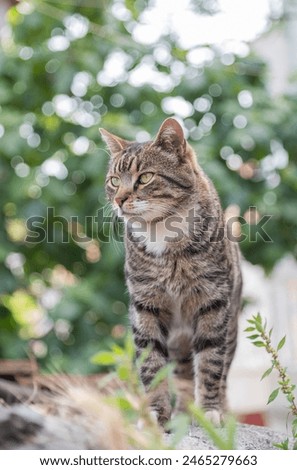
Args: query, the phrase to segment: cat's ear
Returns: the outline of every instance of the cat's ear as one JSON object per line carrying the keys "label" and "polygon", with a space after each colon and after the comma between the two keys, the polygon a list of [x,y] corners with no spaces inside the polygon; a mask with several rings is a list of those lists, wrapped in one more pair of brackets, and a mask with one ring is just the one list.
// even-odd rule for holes
{"label": "cat's ear", "polygon": [[127,141],[123,139],[112,134],[106,130],[102,128],[99,128],[103,141],[104,140],[108,147],[112,155],[121,151],[125,149],[130,143]]}
{"label": "cat's ear", "polygon": [[160,146],[169,150],[180,149],[184,150],[186,146],[186,143],[183,130],[180,124],[176,120],[172,118],[167,118],[162,124],[159,130],[156,138],[153,144]]}

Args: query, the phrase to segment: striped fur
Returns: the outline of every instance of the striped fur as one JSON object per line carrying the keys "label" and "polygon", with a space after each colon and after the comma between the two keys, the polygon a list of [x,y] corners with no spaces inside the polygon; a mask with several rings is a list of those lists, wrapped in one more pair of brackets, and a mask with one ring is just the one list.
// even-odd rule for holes
{"label": "striped fur", "polygon": [[[126,257],[125,266],[126,280],[130,295],[130,319],[138,355],[150,345],[150,352],[140,371],[142,381],[147,390],[157,371],[169,361],[176,361],[176,375],[186,380],[194,380],[195,399],[208,413],[213,422],[219,423],[226,408],[226,381],[236,346],[238,313],[240,308],[241,280],[238,244],[227,240],[224,217],[216,190],[213,185],[198,164],[193,150],[184,138],[182,128],[174,119],[167,119],[162,125],[155,141],[142,144],[127,142],[101,129],[102,136],[111,150],[110,165],[106,180],[106,193],[115,210],[126,221]],[[157,412],[160,424],[164,424],[169,418],[171,413],[170,397],[165,383],[156,390],[150,391],[152,405]],[[141,184],[143,174],[151,181]],[[118,187],[113,186],[115,176]]]}

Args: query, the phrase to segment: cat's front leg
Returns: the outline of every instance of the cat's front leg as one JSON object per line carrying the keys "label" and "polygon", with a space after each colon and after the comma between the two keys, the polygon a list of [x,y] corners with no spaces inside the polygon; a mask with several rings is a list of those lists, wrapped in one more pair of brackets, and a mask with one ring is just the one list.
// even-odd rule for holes
{"label": "cat's front leg", "polygon": [[215,308],[209,310],[206,314],[201,316],[198,320],[196,336],[193,344],[194,354],[195,390],[195,403],[203,408],[208,418],[217,426],[223,423],[225,410],[225,389],[222,385],[226,358],[227,334],[226,315],[225,311],[218,312]]}
{"label": "cat's front leg", "polygon": [[211,348],[195,354],[194,362],[195,378],[195,403],[204,409],[206,415],[215,426],[219,426],[224,423],[225,404],[225,400],[222,395],[221,380],[223,373],[224,363],[225,345]]}
{"label": "cat's front leg", "polygon": [[159,370],[168,363],[168,354],[166,346],[160,327],[158,315],[148,309],[144,310],[140,308],[136,311],[134,307],[132,327],[137,357],[140,357],[143,351],[147,349],[149,353],[140,367],[140,377],[145,389],[148,394],[151,406],[157,417],[158,423],[163,427],[169,419],[171,415],[171,410],[170,397],[166,381],[164,381],[152,389],[150,384]]}

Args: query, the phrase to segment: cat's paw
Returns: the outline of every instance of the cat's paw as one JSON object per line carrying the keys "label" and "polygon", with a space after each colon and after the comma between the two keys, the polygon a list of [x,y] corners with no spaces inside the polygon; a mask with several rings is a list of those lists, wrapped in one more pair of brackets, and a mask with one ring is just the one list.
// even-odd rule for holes
{"label": "cat's paw", "polygon": [[205,416],[215,427],[219,427],[223,425],[224,421],[224,418],[223,413],[218,410],[214,409],[212,410],[208,410],[205,412]]}

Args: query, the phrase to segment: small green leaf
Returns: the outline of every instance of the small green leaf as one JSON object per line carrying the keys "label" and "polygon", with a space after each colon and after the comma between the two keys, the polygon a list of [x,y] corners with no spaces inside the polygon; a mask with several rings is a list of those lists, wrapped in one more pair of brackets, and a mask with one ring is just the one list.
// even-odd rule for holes
{"label": "small green leaf", "polygon": [[284,451],[285,450],[288,450],[289,448],[289,440],[288,438],[282,442],[283,446]]}
{"label": "small green leaf", "polygon": [[226,436],[228,440],[228,444],[227,446],[231,449],[235,449],[236,447],[235,436],[236,438],[236,427],[237,423],[235,417],[231,415],[230,415],[225,423],[226,435],[228,436]]}
{"label": "small green leaf", "polygon": [[276,389],[270,394],[267,404],[269,404],[273,401],[274,401],[276,397],[277,397],[279,392],[279,388]]}
{"label": "small green leaf", "polygon": [[265,377],[266,377],[270,375],[273,369],[273,366],[272,366],[264,372],[261,378],[262,381]]}
{"label": "small green leaf", "polygon": [[258,334],[254,334],[254,335],[247,336],[247,338],[253,340],[259,338],[259,335]]}
{"label": "small green leaf", "polygon": [[248,327],[243,331],[246,332],[251,332],[255,330],[255,328],[253,327]]}
{"label": "small green leaf", "polygon": [[124,356],[125,354],[125,352],[123,348],[122,348],[118,345],[117,344],[113,344],[112,347],[112,351],[118,356]]}
{"label": "small green leaf", "polygon": [[262,325],[260,323],[256,322],[256,327],[257,331],[261,332],[259,333],[264,333],[264,331]]}
{"label": "small green leaf", "polygon": [[280,443],[273,443],[274,447],[284,450],[288,450],[289,448],[289,440],[287,437],[287,439],[283,441]]}
{"label": "small green leaf", "polygon": [[253,341],[252,343],[257,347],[265,347],[265,344],[261,341]]}
{"label": "small green leaf", "polygon": [[118,406],[121,410],[125,410],[125,411],[129,410],[133,410],[134,409],[131,403],[127,398],[120,396],[119,396],[115,398],[115,400]]}
{"label": "small green leaf", "polygon": [[91,361],[92,363],[105,366],[110,365],[114,365],[116,362],[116,357],[115,353],[106,351],[102,351],[92,356]]}
{"label": "small green leaf", "polygon": [[129,367],[125,364],[120,364],[118,368],[117,366],[117,373],[120,380],[124,381],[124,382],[129,380],[129,377],[131,380],[131,371]]}
{"label": "small green leaf", "polygon": [[293,403],[294,399],[294,396],[292,394],[288,394],[287,397],[287,401],[288,399],[289,403]]}
{"label": "small green leaf", "polygon": [[254,322],[258,331],[262,333],[264,332],[264,329],[262,323],[262,318],[259,313],[258,313],[256,317],[254,317]]}
{"label": "small green leaf", "polygon": [[286,336],[284,336],[280,341],[278,344],[277,349],[278,352],[284,345],[286,340]]}
{"label": "small green leaf", "polygon": [[268,334],[269,336],[270,339],[272,334],[273,328],[271,328]]}

